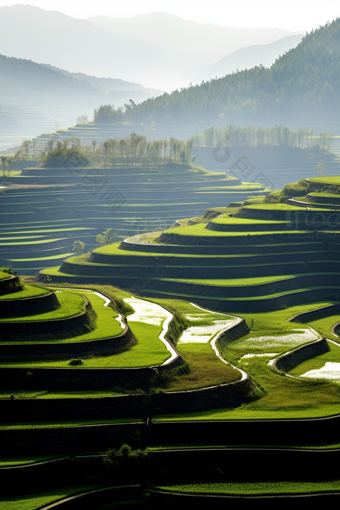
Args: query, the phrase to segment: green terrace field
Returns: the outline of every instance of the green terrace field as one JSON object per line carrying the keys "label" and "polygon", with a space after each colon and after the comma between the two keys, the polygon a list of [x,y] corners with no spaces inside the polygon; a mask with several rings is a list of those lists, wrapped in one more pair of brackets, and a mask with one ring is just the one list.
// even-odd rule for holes
{"label": "green terrace field", "polygon": [[90,489],[87,485],[75,487],[64,486],[65,487],[34,494],[28,494],[20,496],[0,498],[1,507],[5,510],[36,510],[66,498],[83,492]]}
{"label": "green terrace field", "polygon": [[[0,434],[10,434],[8,444],[21,459],[10,458],[5,447],[2,457],[2,469],[22,463],[33,469],[32,452],[52,454],[48,437],[53,433],[53,453],[63,455],[65,446],[64,438],[74,433],[72,450],[98,452],[98,430],[102,434],[116,427],[126,427],[125,443],[138,441],[139,430],[145,427],[142,417],[146,413],[157,427],[170,427],[180,423],[193,427],[197,424],[225,424],[240,420],[254,428],[260,419],[262,428],[269,419],[278,424],[282,420],[296,420],[334,416],[340,412],[340,389],[337,381],[301,377],[305,370],[340,360],[340,337],[333,332],[335,343],[331,350],[305,361],[287,374],[300,370],[294,378],[279,373],[270,362],[291,351],[322,342],[319,325],[327,332],[338,322],[335,314],[329,311],[327,326],[323,317],[312,323],[286,322],[295,315],[336,305],[331,301],[316,302],[271,312],[242,314],[242,318],[201,307],[187,301],[164,299],[146,300],[110,286],[68,287],[51,285],[42,289],[53,289],[62,306],[62,296],[66,295],[75,305],[83,295],[89,300],[96,315],[93,330],[79,337],[70,332],[59,345],[64,349],[69,345],[100,341],[100,337],[110,334],[112,343],[122,332],[120,314],[124,315],[136,341],[126,345],[125,350],[113,354],[82,356],[78,359],[50,360],[46,357],[38,362],[39,353],[32,351],[37,360],[2,362],[0,368],[0,407],[7,402],[16,405],[10,412],[1,414]],[[310,476],[304,468],[305,480],[294,477],[294,483],[278,473],[275,486],[264,470],[245,483],[237,467],[232,480],[223,469],[218,456],[214,451],[216,469],[221,467],[219,479],[212,481],[210,472],[203,468],[204,461],[190,460],[178,448],[182,441],[195,444],[195,451],[202,455],[212,441],[216,441],[224,455],[238,455],[237,444],[243,444],[238,435],[234,446],[230,434],[208,436],[204,434],[199,442],[194,428],[191,440],[174,432],[166,435],[165,447],[152,448],[160,439],[149,433],[147,443],[151,447],[143,453],[130,453],[142,457],[153,452],[168,456],[177,452],[179,469],[176,476],[164,479],[156,457],[150,457],[148,466],[155,466],[146,473],[141,459],[140,468],[129,454],[125,454],[126,469],[119,462],[119,454],[113,452],[121,472],[105,485],[107,491],[111,485],[119,485],[119,476],[129,469],[122,485],[128,484],[132,472],[140,480],[141,473],[148,478],[155,490],[187,493],[232,495],[309,494],[337,491],[337,484],[329,474]],[[25,494],[9,496],[0,494],[0,501],[9,508],[33,508],[65,497],[79,491],[70,486],[65,490],[53,475],[55,490],[38,494],[36,480]],[[337,447],[333,437],[330,444],[311,443],[310,435],[304,440],[289,435],[289,440],[296,451],[299,444],[312,452]],[[249,459],[253,459],[259,442],[270,451],[281,439],[256,435],[257,444],[248,432],[243,441],[248,446],[252,441],[255,447],[248,450]],[[91,465],[96,472],[106,473],[106,463],[87,456],[88,468],[84,469],[80,456],[73,473],[87,473]],[[104,381],[102,372],[101,390],[95,388],[96,371],[120,370],[120,380]],[[56,386],[55,369],[78,373],[77,388],[65,372],[61,387]],[[26,458],[16,446],[23,434],[31,434],[30,444]],[[26,337],[26,352],[41,344],[45,352],[51,342],[32,342]],[[147,380],[131,378],[131,370],[149,371]],[[162,327],[175,350],[173,354],[160,339]],[[25,377],[20,382],[14,380],[9,370],[24,370]],[[67,473],[68,464],[59,464],[55,461],[54,473]],[[271,284],[272,279],[257,278],[251,286]],[[171,370],[161,370],[175,353]],[[46,464],[41,481],[48,477],[50,464]],[[235,279],[230,282],[235,287],[244,282]],[[27,413],[20,412],[20,406],[27,404]],[[17,294],[19,302],[24,288],[9,296]],[[39,376],[38,370],[45,371],[47,378]],[[14,341],[0,347],[13,348]],[[280,452],[291,451],[284,444]],[[15,388],[13,399],[8,387]],[[43,320],[46,313],[34,316]],[[157,363],[157,371],[148,369]],[[219,394],[226,391],[221,403]],[[84,486],[84,494],[92,488]],[[175,479],[181,474],[181,484]],[[274,453],[279,460],[282,453]],[[171,317],[166,327],[164,322]]]}
{"label": "green terrace field", "polygon": [[[60,308],[56,310],[51,311],[44,314],[39,313],[32,315],[6,319],[1,319],[0,322],[27,321],[27,320],[31,321],[50,320],[61,319],[73,316],[81,313],[82,312],[85,301],[84,297],[80,295],[70,295],[66,292],[61,292],[58,296],[58,300],[60,304]],[[14,297],[12,294],[12,301]]]}
{"label": "green terrace field", "polygon": [[[331,315],[332,302],[318,302],[265,313],[241,314],[249,329],[245,329],[232,342],[223,340],[225,331],[234,329],[240,320],[237,316],[214,312],[184,301],[168,299],[146,301],[114,288],[96,286],[100,295],[95,294],[94,290],[63,288],[63,293],[56,289],[56,294],[62,306],[62,297],[66,296],[70,306],[76,306],[72,313],[77,313],[83,302],[82,294],[88,296],[97,317],[93,330],[83,335],[75,335],[70,332],[60,345],[63,350],[69,344],[80,343],[121,334],[122,328],[117,312],[104,305],[104,292],[119,308],[124,307],[130,328],[138,343],[129,345],[125,351],[103,356],[83,356],[79,364],[73,364],[72,370],[83,372],[87,369],[99,369],[143,367],[164,363],[171,358],[167,346],[159,340],[165,318],[169,316],[173,317],[175,329],[167,330],[178,354],[185,360],[185,366],[153,381],[165,392],[187,391],[240,381],[247,373],[255,383],[250,400],[233,409],[196,413],[173,415],[171,419],[180,420],[221,420],[276,417],[280,419],[291,417],[332,415],[340,410],[340,390],[337,383],[331,380],[327,382],[303,378],[294,379],[280,376],[269,362],[292,350],[321,341],[320,327],[324,334],[338,342],[339,336],[330,330],[338,322],[337,317]],[[24,387],[18,391],[18,398],[50,399],[94,398],[124,394],[124,389],[94,391],[85,385],[83,390],[58,392],[53,389],[44,389],[43,382],[34,390]],[[70,359],[50,361],[46,355],[43,360],[1,362],[0,370],[17,367],[53,369],[70,367]],[[291,373],[299,376],[305,372],[304,365],[315,368],[323,366],[326,362],[340,360],[340,347],[334,344],[330,351],[297,365]],[[327,329],[323,318],[312,322],[313,326],[286,321],[297,314],[325,308],[330,307]],[[57,312],[51,312],[31,317],[37,322]],[[28,339],[27,348],[33,348],[41,342],[32,342]],[[14,341],[0,344],[13,349]],[[52,343],[42,340],[41,344],[45,349]],[[162,413],[154,418],[162,422]]]}
{"label": "green terrace field", "polygon": [[[322,194],[325,185],[313,181],[312,185],[304,181],[295,185],[288,185],[279,196],[276,192],[249,205],[219,211],[212,208],[200,217],[199,222],[187,221],[160,233],[135,236],[120,242],[98,248],[90,255],[70,258],[63,263],[59,270],[43,271],[38,278],[44,281],[48,276],[52,281],[89,282],[96,276],[104,284],[104,279],[134,292],[140,292],[151,297],[192,299],[204,307],[212,307],[220,311],[237,313],[267,311],[285,306],[293,306],[299,302],[311,302],[336,295],[339,283],[338,266],[338,246],[340,230],[340,219],[331,207],[311,208],[294,206],[289,203],[274,202],[283,194],[302,189],[308,192],[310,186],[319,187]],[[248,285],[224,284],[228,280],[246,280]]]}
{"label": "green terrace field", "polygon": [[1,271],[0,272],[0,278],[1,280],[10,278],[11,276],[11,275],[5,272]]}
{"label": "green terrace field", "polygon": [[[329,181],[308,180],[286,186],[282,191],[264,195],[256,201],[221,207],[211,207],[157,230],[141,231],[88,253],[67,258],[59,268],[45,268],[34,278],[12,278],[14,287],[0,279],[0,303],[2,338],[0,344],[0,433],[3,463],[16,457],[62,456],[80,454],[105,454],[105,460],[87,457],[88,468],[78,470],[87,475],[100,473],[105,487],[133,482],[156,492],[142,501],[151,508],[172,493],[202,495],[221,495],[239,497],[286,495],[294,496],[337,493],[339,482],[332,460],[340,443],[338,422],[340,414],[340,298],[339,247],[340,220],[334,207],[340,192],[338,178]],[[255,465],[261,453],[261,469],[250,473],[247,466]],[[61,480],[67,464],[53,467]],[[32,496],[37,493],[35,478],[30,476]],[[189,504],[173,495],[172,503]],[[159,196],[154,209],[162,208]],[[21,229],[15,236],[27,236]],[[171,197],[173,205],[181,202]],[[325,456],[320,464],[320,451]]]}
{"label": "green terrace field", "polygon": [[24,289],[18,292],[11,294],[0,296],[0,300],[9,300],[24,299],[39,296],[41,296],[49,293],[50,291],[49,289],[43,288],[36,285],[26,285]]}
{"label": "green terrace field", "polygon": [[201,494],[205,495],[210,494],[218,495],[247,496],[276,495],[307,494],[337,493],[340,489],[340,481],[336,480],[332,480],[321,482],[297,482],[293,480],[286,480],[276,481],[256,482],[235,482],[202,484],[190,484],[164,485],[156,487],[166,491],[185,494]]}
{"label": "green terrace field", "polygon": [[1,189],[0,216],[6,219],[0,229],[0,263],[19,270],[23,274],[35,274],[37,270],[57,264],[72,253],[73,242],[78,239],[86,244],[86,251],[97,246],[95,241],[96,235],[112,227],[118,241],[130,236],[154,230],[159,231],[171,226],[179,216],[200,216],[205,209],[232,201],[265,194],[270,191],[259,183],[243,184],[237,178],[228,176],[222,172],[209,172],[197,166],[181,165],[171,165],[166,167],[98,168],[83,168],[79,171],[72,168],[26,168],[19,174],[6,179],[9,185]]}

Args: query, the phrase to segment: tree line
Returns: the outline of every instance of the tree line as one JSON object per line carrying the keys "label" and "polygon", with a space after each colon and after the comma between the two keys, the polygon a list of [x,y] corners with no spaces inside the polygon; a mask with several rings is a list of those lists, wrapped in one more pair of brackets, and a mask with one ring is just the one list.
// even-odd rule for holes
{"label": "tree line", "polygon": [[307,148],[313,146],[317,146],[323,149],[330,150],[334,137],[333,133],[321,132],[319,136],[314,136],[314,129],[302,128],[295,131],[282,124],[275,124],[274,126],[266,128],[242,127],[238,127],[231,124],[225,128],[213,127],[206,128],[204,134],[193,135],[193,141],[194,145],[199,146],[214,147],[223,144],[230,146],[285,146],[301,148]]}
{"label": "tree line", "polygon": [[15,161],[24,160],[35,160],[40,161],[46,165],[73,153],[84,158],[92,165],[112,165],[116,166],[141,165],[187,164],[192,162],[191,150],[193,143],[193,138],[184,141],[178,140],[172,136],[170,139],[147,140],[147,138],[136,133],[132,133],[128,137],[120,139],[111,138],[103,142],[98,143],[95,139],[89,144],[82,144],[80,138],[74,136],[70,139],[58,140],[49,139],[44,148],[39,147],[36,141],[25,140],[19,149],[11,159]]}

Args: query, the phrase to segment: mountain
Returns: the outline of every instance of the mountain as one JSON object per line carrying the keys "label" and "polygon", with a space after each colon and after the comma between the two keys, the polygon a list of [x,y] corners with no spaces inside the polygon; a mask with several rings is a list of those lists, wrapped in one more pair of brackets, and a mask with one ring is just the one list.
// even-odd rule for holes
{"label": "mountain", "polygon": [[48,11],[28,5],[16,5],[9,7],[0,7],[0,52],[7,56],[32,60],[66,70],[72,73],[82,73],[98,77],[117,79],[141,83],[149,87],[170,91],[188,84],[196,76],[206,68],[241,47],[272,42],[292,33],[279,29],[233,29],[196,23],[163,13],[159,13],[118,21],[119,28],[111,27],[111,19],[104,19],[105,26],[99,26],[92,21],[73,18],[56,11]]}
{"label": "mountain", "polygon": [[128,111],[126,115],[127,120],[138,122],[151,118],[155,122],[172,124],[210,125],[218,123],[224,126],[232,121],[240,122],[273,120],[278,123],[290,119],[308,120],[323,119],[337,119],[340,111],[340,18],[307,34],[297,46],[283,55],[268,69],[262,66],[228,75],[222,78],[160,96],[152,100],[148,100]]}
{"label": "mountain", "polygon": [[216,78],[219,78],[236,71],[240,70],[249,69],[262,64],[265,67],[270,67],[278,57],[296,46],[301,40],[304,34],[299,34],[285,37],[269,44],[257,45],[242,48],[225,57],[209,67],[207,70],[196,78],[195,82],[199,83],[203,80],[205,81]]}
{"label": "mountain", "polygon": [[[88,75],[84,73],[75,73],[64,70],[47,64],[43,64],[45,68],[51,69],[58,72],[77,80],[80,82],[85,82],[93,86],[93,87],[102,89],[103,91],[110,92],[127,91],[140,92],[145,95],[155,96],[159,95],[163,92],[158,89],[147,88],[140,84],[134,82],[130,82],[115,78],[100,78],[93,76]],[[138,98],[138,102],[140,101]]]}
{"label": "mountain", "polygon": [[143,82],[144,77],[152,87],[162,73],[167,72],[168,67],[175,64],[174,59],[156,45],[134,38],[115,35],[85,20],[75,19],[55,11],[48,11],[27,5],[17,5],[10,7],[0,7],[0,43],[1,53],[13,57],[33,60],[37,62],[47,64],[73,72],[78,72],[105,78],[118,78],[129,81]]}
{"label": "mountain", "polygon": [[[87,115],[90,121],[93,117],[93,110],[103,103],[121,106],[132,98],[137,103],[144,100],[152,95],[156,95],[158,91],[145,88],[137,83],[125,82],[121,80],[98,78],[82,74],[76,74],[36,63],[29,60],[11,58],[0,54],[0,88],[1,92],[0,115],[0,134],[2,139],[0,143],[0,150],[5,147],[12,143],[21,142],[23,137],[31,137],[42,131],[54,130],[56,124],[66,127],[75,124],[78,115]],[[13,139],[9,142],[10,135]]]}
{"label": "mountain", "polygon": [[182,19],[178,16],[163,12],[155,12],[150,14],[142,14],[129,18],[113,18],[105,16],[89,17],[88,21],[117,35],[122,36],[136,37],[141,40],[154,44],[163,49],[204,55],[213,54],[229,54],[243,47],[270,43],[295,33],[282,29],[276,28],[262,28],[256,29],[244,28],[240,29],[218,26],[211,24],[204,24]]}

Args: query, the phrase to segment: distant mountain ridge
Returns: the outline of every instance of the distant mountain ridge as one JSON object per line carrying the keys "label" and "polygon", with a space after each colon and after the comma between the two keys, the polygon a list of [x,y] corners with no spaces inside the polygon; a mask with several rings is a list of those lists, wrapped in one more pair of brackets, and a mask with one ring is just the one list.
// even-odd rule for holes
{"label": "distant mountain ridge", "polygon": [[146,89],[141,85],[120,80],[103,79],[80,74],[70,73],[48,65],[39,64],[30,60],[20,59],[5,56],[0,54],[0,135],[4,137],[13,134],[22,134],[22,137],[32,137],[45,130],[54,131],[56,125],[66,127],[74,125],[79,115],[87,115],[89,120],[93,120],[93,110],[103,103],[113,104],[117,107],[121,106],[132,98],[136,103],[140,102],[153,95],[157,95],[158,91],[150,89]]}
{"label": "distant mountain ridge", "polygon": [[196,82],[199,83],[203,80],[208,80],[222,77],[233,72],[252,68],[256,66],[262,65],[265,67],[269,67],[282,55],[297,45],[301,40],[304,34],[299,34],[285,37],[269,44],[257,45],[242,48],[227,56],[212,65],[203,73],[197,77]]}
{"label": "distant mountain ridge", "polygon": [[141,83],[145,86],[169,91],[186,85],[206,67],[239,48],[253,44],[262,44],[279,39],[292,33],[278,29],[233,29],[196,23],[163,13],[159,13],[123,20],[130,28],[123,26],[115,34],[111,31],[110,26],[104,27],[96,25],[88,20],[72,18],[56,11],[48,11],[27,5],[15,5],[10,7],[0,7],[0,52],[7,56],[32,60],[66,70],[71,73],[83,73],[92,76],[119,79],[126,81]]}
{"label": "distant mountain ridge", "polygon": [[86,18],[92,23],[105,29],[116,35],[132,36],[142,40],[156,45],[166,50],[179,51],[201,54],[230,54],[238,49],[252,45],[266,44],[297,33],[277,28],[261,28],[257,29],[243,28],[235,28],[184,20],[178,16],[163,12],[155,12],[150,14],[142,14],[129,18],[114,18],[106,16],[99,16]]}
{"label": "distant mountain ridge", "polygon": [[84,73],[75,73],[71,72],[52,66],[48,64],[41,64],[45,67],[63,74],[63,75],[72,77],[74,79],[80,82],[85,82],[91,85],[96,88],[100,88],[104,91],[108,92],[119,91],[141,91],[149,93],[151,95],[159,95],[163,91],[156,89],[152,89],[144,87],[143,85],[138,83],[125,81],[121,79],[115,78],[101,78],[93,76],[88,75]]}

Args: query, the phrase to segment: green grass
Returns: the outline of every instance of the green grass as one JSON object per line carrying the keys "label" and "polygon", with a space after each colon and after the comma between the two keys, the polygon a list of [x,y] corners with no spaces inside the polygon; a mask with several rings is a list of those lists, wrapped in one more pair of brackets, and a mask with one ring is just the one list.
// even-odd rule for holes
{"label": "green grass", "polygon": [[[45,390],[40,391],[30,392],[15,392],[15,399],[41,399],[45,400],[52,399],[67,399],[90,398],[98,398],[115,396],[125,394],[120,391],[100,390],[74,391],[56,392]],[[9,393],[0,393],[0,399],[9,399],[11,394]]]}
{"label": "green grass", "polygon": [[[324,337],[331,339],[335,341],[339,341],[339,336],[334,333],[331,332],[332,327],[336,325],[336,324],[340,322],[340,318],[339,315],[331,315],[329,316],[315,321],[311,321],[309,324],[314,328],[318,330]],[[331,313],[331,311],[328,312]]]}
{"label": "green grass", "polygon": [[51,260],[60,260],[69,257],[74,254],[72,252],[68,252],[62,254],[50,256],[42,257],[26,258],[22,258],[18,259],[14,258],[9,259],[12,263],[19,262],[23,262],[36,261],[38,264],[40,261]]}
{"label": "green grass", "polygon": [[111,419],[91,420],[67,421],[49,422],[30,422],[19,424],[16,423],[0,424],[0,430],[15,430],[19,429],[24,430],[30,429],[53,428],[80,427],[94,425],[106,425],[120,423],[140,423],[143,421],[139,418],[131,419]]}
{"label": "green grass", "polygon": [[307,194],[311,197],[319,198],[317,197],[326,198],[338,198],[336,199],[340,200],[340,198],[339,194],[330,193],[322,192],[312,192]]}
{"label": "green grass", "polygon": [[340,480],[316,481],[305,481],[303,482],[291,480],[275,480],[269,481],[240,482],[210,483],[193,484],[161,485],[157,486],[158,489],[165,490],[171,492],[176,492],[193,494],[219,494],[241,496],[284,494],[310,494],[336,492],[340,492]]}
{"label": "green grass", "polygon": [[216,237],[237,237],[249,235],[253,236],[257,236],[259,244],[265,239],[265,237],[271,234],[276,234],[280,235],[285,234],[296,234],[310,232],[307,230],[298,230],[268,231],[257,231],[231,232],[215,231],[206,229],[204,224],[197,224],[195,225],[173,228],[165,230],[165,234],[176,234],[182,236],[193,236]]}
{"label": "green grass", "polygon": [[[211,341],[207,343],[177,343],[177,350],[189,364],[190,372],[176,376],[167,381],[166,387],[167,391],[182,391],[212,386],[218,384],[223,384],[236,381],[240,379],[241,375],[239,371],[221,361],[216,355],[211,346]],[[152,301],[163,306],[173,313],[176,312],[181,315],[185,315],[185,322],[187,327],[194,326],[206,326],[213,325],[215,320],[231,320],[230,316],[223,314],[214,314],[209,311],[205,311],[197,308],[189,303],[178,300],[152,299]]]}
{"label": "green grass", "polygon": [[[155,258],[169,258],[184,261],[187,259],[217,259],[220,261],[239,258],[240,256],[249,258],[258,257],[259,254],[242,253],[242,249],[241,245],[239,253],[229,254],[194,254],[190,253],[186,254],[171,253],[171,247],[168,253],[148,252],[128,250],[120,249],[120,243],[114,243],[95,250],[95,253],[108,255],[125,257],[126,263],[127,265],[133,262],[133,257],[145,257],[150,259],[150,261]],[[84,254],[79,256],[74,256],[68,259],[67,262],[77,264],[93,266],[109,266],[115,262],[114,257],[110,263],[90,262],[88,259],[88,255]],[[268,247],[268,252],[261,256],[268,256],[272,255],[275,261],[275,253],[270,253],[270,247]],[[323,251],[319,248],[319,250],[315,249],[313,252]],[[289,250],[290,248],[286,246],[282,249]],[[306,250],[306,253],[311,253],[312,250]],[[206,231],[210,233],[215,231]],[[187,228],[192,228],[191,226]]]}
{"label": "green grass", "polygon": [[[84,231],[96,230],[94,228],[84,227],[63,228],[39,229],[38,231],[38,227],[39,226],[35,225],[36,230],[22,230],[18,232],[14,232],[17,234],[37,234],[39,235],[45,233],[69,232],[71,232],[77,231],[75,232]],[[15,230],[13,227],[9,229],[11,232]],[[31,226],[31,222],[29,222],[30,227],[27,228],[34,228],[32,227]]]}
{"label": "green grass", "polygon": [[[223,351],[223,356],[228,362],[245,370],[257,384],[260,391],[261,398],[232,410],[215,411],[187,415],[159,417],[155,419],[196,420],[226,420],[249,419],[288,419],[327,416],[340,414],[340,389],[338,384],[330,382],[296,379],[289,378],[278,374],[268,365],[268,361],[274,356],[269,354],[273,352],[279,353],[288,350],[287,346],[269,350],[262,349],[254,342],[251,347],[244,340],[248,337],[243,337],[237,341],[230,343]],[[242,314],[252,332],[250,336],[279,336],[289,332],[293,329],[301,329],[308,326],[287,322],[285,320],[299,313],[321,307],[328,303],[315,303],[290,308],[273,312],[254,314]],[[254,357],[241,360],[242,356],[251,353],[257,354],[268,352],[268,357]]]}
{"label": "green grass", "polygon": [[[262,203],[260,204],[255,204],[247,205],[242,208],[242,211],[252,210],[275,211],[303,211],[303,208],[296,206],[288,205],[290,204],[280,203],[276,204],[276,203]],[[324,211],[324,209],[313,208],[313,211]]]}
{"label": "green grass", "polygon": [[60,303],[60,307],[56,310],[46,313],[27,316],[23,316],[18,318],[10,319],[1,319],[0,322],[10,322],[27,321],[25,320],[33,321],[50,320],[54,320],[66,318],[74,316],[79,314],[83,311],[83,307],[85,303],[84,297],[79,294],[61,292],[57,294],[58,300]]}
{"label": "green grass", "polygon": [[[169,358],[170,354],[163,343],[159,339],[159,335],[162,330],[162,326],[158,326],[137,322],[131,322],[130,327],[132,332],[137,339],[138,343],[128,351],[111,356],[103,357],[92,357],[83,360],[83,364],[76,368],[106,368],[141,367],[161,364]],[[0,366],[51,367],[69,367],[69,361],[61,361],[3,364]],[[130,294],[108,286],[93,286],[93,288],[103,292],[114,299],[121,300],[131,296]],[[110,309],[102,306],[101,316],[97,322],[102,322],[102,330],[106,331],[105,338],[109,332],[105,330],[105,322],[102,318],[105,314],[109,323],[113,315],[118,315]],[[95,330],[90,333],[72,340],[88,340],[90,336],[93,338],[98,338],[98,332]],[[73,296],[82,297],[67,291],[73,289],[71,288],[66,290],[63,294],[57,294],[58,298],[65,295],[68,299]],[[103,303],[102,299],[94,295],[92,299],[98,299]],[[40,319],[44,315],[39,315]],[[85,295],[87,291],[83,291]],[[119,325],[118,321],[114,321]]]}
{"label": "green grass", "polygon": [[206,387],[233,382],[237,381],[241,379],[241,373],[230,365],[226,365],[222,361],[218,359],[211,347],[210,343],[206,344],[179,344],[176,349],[190,365],[190,373],[176,377],[171,381],[167,387],[167,391],[182,391]]}
{"label": "green grass", "polygon": [[250,226],[259,224],[260,225],[268,224],[274,227],[282,225],[286,223],[286,221],[265,220],[261,220],[246,218],[241,218],[233,216],[231,218],[228,214],[224,214],[217,218],[211,219],[210,222],[215,224],[230,225],[241,225],[245,224]]}
{"label": "green grass", "polygon": [[[63,293],[67,293],[79,295],[80,293],[86,296],[90,302],[97,316],[96,325],[95,329],[82,335],[66,338],[58,341],[58,343],[68,343],[88,341],[114,337],[119,335],[124,331],[119,322],[116,318],[118,318],[118,313],[108,306],[105,308],[103,299],[92,292],[85,289],[77,292],[76,290],[68,289],[62,289]],[[51,340],[47,343],[55,343],[55,341]],[[57,295],[59,300],[60,294],[58,291]],[[38,342],[29,342],[32,343],[40,343]],[[51,290],[47,288],[47,292]]]}
{"label": "green grass", "polygon": [[289,375],[300,376],[307,372],[311,370],[317,370],[323,367],[327,362],[331,362],[340,363],[340,345],[335,345],[329,341],[328,343],[330,350],[325,353],[299,364],[299,365],[289,372]]}
{"label": "green grass", "polygon": [[10,278],[12,275],[8,273],[1,271],[0,272],[0,280],[2,280]]}
{"label": "green grass", "polygon": [[34,464],[40,462],[52,460],[59,457],[53,456],[41,456],[39,457],[29,457],[1,459],[0,462],[0,467],[9,467],[26,465],[30,464]]}
{"label": "green grass", "polygon": [[[83,364],[74,368],[80,369],[87,368],[132,368],[150,366],[162,364],[169,358],[170,354],[163,343],[158,338],[162,330],[162,327],[135,322],[130,323],[131,330],[136,337],[138,341],[137,345],[125,352],[110,356],[104,357],[94,357],[83,359]],[[0,366],[46,367],[63,368],[69,368],[69,360],[64,361],[51,361],[24,363],[11,363],[9,364],[1,363]]]}
{"label": "green grass", "polygon": [[[7,243],[2,242],[1,241],[0,246],[14,246],[12,247],[19,246],[27,246],[36,245],[47,244],[52,243],[58,241],[65,240],[68,238],[55,238],[53,239],[49,239],[37,240],[35,241],[33,240],[25,242],[6,242]],[[8,241],[11,239],[7,238]]]}
{"label": "green grass", "polygon": [[276,409],[269,409],[251,408],[249,404],[241,406],[235,409],[222,410],[218,409],[204,412],[186,414],[184,413],[179,415],[173,414],[153,417],[153,421],[221,421],[250,420],[285,420],[322,418],[336,416],[340,415],[340,404],[328,403],[322,405],[309,407],[307,402],[305,406],[302,399],[300,405],[295,407]]}
{"label": "green grass", "polygon": [[[96,328],[88,333],[76,337],[72,337],[72,342],[87,341],[113,337],[120,335],[123,331],[119,321],[115,319],[118,318],[118,313],[108,306],[104,306],[104,300],[91,291],[82,290],[77,292],[77,291],[70,289],[62,289],[64,294],[65,292],[75,294],[83,293],[87,297],[97,315]],[[59,299],[60,294],[56,293]]]}
{"label": "green grass", "polygon": [[[62,276],[66,278],[73,277],[81,278],[84,276],[88,279],[93,279],[98,280],[98,277],[94,275],[80,275],[69,273],[64,273],[59,271],[59,266],[56,267],[40,270],[39,273],[44,275],[58,276]],[[79,288],[79,283],[78,286]]]}
{"label": "green grass", "polygon": [[320,177],[308,178],[307,181],[310,181],[320,183],[331,184],[340,185],[340,176],[331,176],[327,177],[324,176]]}
{"label": "green grass", "polygon": [[99,486],[90,486],[67,487],[59,488],[44,492],[33,494],[8,497],[0,497],[0,502],[1,510],[37,510],[55,502],[80,493],[85,492],[98,487]]}
{"label": "green grass", "polygon": [[37,285],[26,285],[24,290],[17,292],[0,296],[0,300],[11,300],[22,299],[41,296],[47,294],[51,292],[50,289],[48,289],[41,287]]}
{"label": "green grass", "polygon": [[283,276],[263,277],[248,278],[234,279],[215,279],[197,280],[193,279],[189,280],[183,279],[178,279],[164,278],[161,280],[169,281],[189,283],[202,285],[221,286],[232,286],[230,287],[239,286],[248,286],[265,284],[288,279],[293,278],[298,275],[287,275]]}

